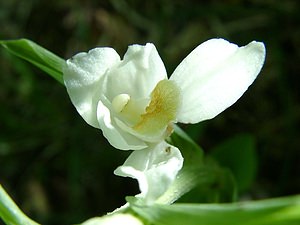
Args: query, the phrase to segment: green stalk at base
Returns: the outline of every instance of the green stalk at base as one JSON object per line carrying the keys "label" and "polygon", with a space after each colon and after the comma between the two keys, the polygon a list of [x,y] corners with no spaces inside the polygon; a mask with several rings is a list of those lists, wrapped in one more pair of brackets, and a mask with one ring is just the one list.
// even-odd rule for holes
{"label": "green stalk at base", "polygon": [[3,188],[1,184],[0,185],[0,217],[6,225],[38,225],[38,223],[37,223],[26,216],[19,208],[6,192]]}

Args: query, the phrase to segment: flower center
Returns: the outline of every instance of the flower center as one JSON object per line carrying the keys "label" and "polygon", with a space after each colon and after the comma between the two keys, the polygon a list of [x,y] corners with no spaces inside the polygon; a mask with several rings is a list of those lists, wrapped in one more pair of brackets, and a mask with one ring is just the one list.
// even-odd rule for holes
{"label": "flower center", "polygon": [[165,138],[171,134],[173,130],[172,122],[176,122],[178,109],[181,102],[181,96],[180,89],[174,81],[165,79],[157,83],[150,96],[147,98],[136,99],[127,94],[120,94],[113,98],[112,107],[118,115],[116,119],[117,124],[124,130],[145,140],[151,142],[159,141]]}

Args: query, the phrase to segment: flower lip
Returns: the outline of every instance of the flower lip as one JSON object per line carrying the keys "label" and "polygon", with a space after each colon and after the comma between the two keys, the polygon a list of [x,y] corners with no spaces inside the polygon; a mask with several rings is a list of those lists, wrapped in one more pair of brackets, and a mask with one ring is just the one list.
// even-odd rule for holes
{"label": "flower lip", "polygon": [[166,128],[170,122],[176,122],[177,111],[179,107],[180,103],[180,92],[179,88],[175,82],[168,80],[164,79],[159,82],[154,89],[151,94],[151,100],[149,104],[146,108],[145,113],[141,115],[141,120],[132,128],[141,133],[152,134],[162,130]]}

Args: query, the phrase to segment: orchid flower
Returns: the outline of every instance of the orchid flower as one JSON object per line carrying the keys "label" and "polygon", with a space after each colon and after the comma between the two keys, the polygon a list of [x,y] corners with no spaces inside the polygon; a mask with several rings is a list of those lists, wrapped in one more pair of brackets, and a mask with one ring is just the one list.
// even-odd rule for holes
{"label": "orchid flower", "polygon": [[[103,134],[113,147],[123,150],[139,150],[132,153],[124,164],[114,172],[118,175],[132,177],[138,179],[141,191],[140,195],[152,201],[164,192],[175,178],[182,165],[183,159],[178,148],[169,145],[164,141],[173,131],[172,124],[177,123],[197,123],[214,117],[237,101],[252,83],[260,71],[265,59],[265,48],[263,43],[254,41],[243,47],[239,47],[223,39],[211,39],[199,45],[179,64],[169,79],[164,65],[154,45],[150,43],[144,45],[130,45],[122,60],[114,49],[106,47],[93,49],[86,53],[79,53],[67,61],[63,70],[64,74],[64,81],[72,102],[79,113],[87,123],[102,130]],[[161,189],[152,183],[162,185]]]}
{"label": "orchid flower", "polygon": [[197,123],[214,117],[238,100],[252,83],[260,71],[264,62],[265,50],[263,43],[254,41],[242,48],[223,39],[211,39],[201,44],[188,55],[179,65],[168,79],[165,67],[154,45],[149,43],[144,46],[140,45],[130,45],[122,61],[114,49],[106,47],[93,49],[86,53],[79,53],[67,61],[64,70],[64,81],[71,99],[77,110],[87,123],[102,130],[103,134],[113,147],[124,150],[137,150],[146,148],[153,143],[164,140],[172,131],[172,124],[177,122],[184,123]]}

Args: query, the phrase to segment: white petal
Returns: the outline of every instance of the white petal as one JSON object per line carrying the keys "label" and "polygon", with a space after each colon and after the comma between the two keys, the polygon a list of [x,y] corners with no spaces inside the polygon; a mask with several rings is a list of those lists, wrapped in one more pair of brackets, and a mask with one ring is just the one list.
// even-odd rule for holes
{"label": "white petal", "polygon": [[175,147],[170,145],[165,142],[161,142],[161,143],[149,148],[138,151],[134,151],[128,158],[123,165],[117,168],[114,172],[117,175],[121,176],[134,178],[138,180],[141,193],[139,196],[144,198],[147,203],[151,203],[158,199],[161,195],[165,193],[175,179],[177,174],[182,167],[183,163],[183,159],[181,154],[179,150]]}
{"label": "white petal", "polygon": [[170,79],[174,80],[178,84],[182,90],[182,106],[178,113],[178,121],[185,123],[196,123],[214,117],[237,101],[252,83],[254,81],[261,69],[265,59],[265,48],[263,43],[254,41],[245,46],[240,48],[236,45],[222,39],[211,39],[200,45],[189,54],[180,64],[176,69]]}
{"label": "white petal", "polygon": [[128,94],[132,98],[137,99],[148,98],[151,92],[159,81],[167,78],[167,74],[163,63],[154,45],[149,43],[144,46],[140,45],[135,45],[129,46],[127,51],[120,65],[111,69],[105,81],[106,90],[104,92],[105,96],[111,101],[117,96],[121,94]]}
{"label": "white petal", "polygon": [[72,102],[81,116],[85,119],[86,122],[95,127],[99,128],[96,111],[99,99],[97,95],[103,88],[103,84],[102,80],[104,75],[107,70],[120,62],[120,58],[113,48],[96,48],[91,50],[87,53],[80,53],[76,55],[67,61],[63,69],[63,76],[66,87],[69,94]]}
{"label": "white petal", "polygon": [[109,109],[100,101],[98,103],[97,114],[97,118],[99,122],[99,125],[103,133],[103,134],[112,146],[118,149],[125,150],[137,150],[142,149],[147,147],[146,143],[142,141],[134,136],[121,130],[115,123],[115,122],[111,120],[111,113]]}

